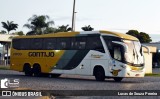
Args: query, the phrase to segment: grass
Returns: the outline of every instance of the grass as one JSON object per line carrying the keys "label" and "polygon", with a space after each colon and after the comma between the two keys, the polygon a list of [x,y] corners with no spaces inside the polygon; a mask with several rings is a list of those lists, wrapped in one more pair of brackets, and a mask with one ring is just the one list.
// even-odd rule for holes
{"label": "grass", "polygon": [[145,74],[145,76],[149,76],[156,77],[160,77],[160,74],[156,73],[152,73],[154,74]]}
{"label": "grass", "polygon": [[0,66],[0,70],[10,70],[10,66]]}

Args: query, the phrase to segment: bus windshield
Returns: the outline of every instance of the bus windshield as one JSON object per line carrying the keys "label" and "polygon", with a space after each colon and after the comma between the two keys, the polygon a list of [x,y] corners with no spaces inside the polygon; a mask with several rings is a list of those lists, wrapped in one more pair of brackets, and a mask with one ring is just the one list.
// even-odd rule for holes
{"label": "bus windshield", "polygon": [[106,44],[108,47],[108,49],[112,58],[121,62],[126,63],[132,66],[143,66],[144,64],[144,58],[142,54],[142,47],[139,41],[127,40],[122,39],[117,37],[107,36],[103,36],[104,39]]}
{"label": "bus windshield", "polygon": [[139,65],[137,64],[144,64],[144,61],[142,53],[142,47],[139,41],[124,40],[123,41],[128,47],[127,51],[124,56],[127,63],[135,64]]}

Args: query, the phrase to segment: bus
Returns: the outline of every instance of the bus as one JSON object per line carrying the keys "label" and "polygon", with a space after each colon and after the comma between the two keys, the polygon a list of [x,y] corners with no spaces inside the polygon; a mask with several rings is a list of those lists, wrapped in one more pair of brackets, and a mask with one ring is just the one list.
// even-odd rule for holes
{"label": "bus", "polygon": [[46,34],[40,35],[24,36],[20,36],[13,38],[11,48],[11,54],[10,58],[11,60],[11,64],[10,68],[13,70],[23,72],[28,76],[40,76],[43,74],[49,74],[53,77],[58,77],[62,74],[85,75],[95,76],[96,81],[103,81],[107,78],[113,78],[116,82],[120,82],[123,78],[128,77],[144,77],[145,71],[144,57],[143,53],[142,46],[138,39],[132,36],[125,34],[116,32],[108,31],[100,30],[102,31],[94,31],[72,32],[65,32]]}

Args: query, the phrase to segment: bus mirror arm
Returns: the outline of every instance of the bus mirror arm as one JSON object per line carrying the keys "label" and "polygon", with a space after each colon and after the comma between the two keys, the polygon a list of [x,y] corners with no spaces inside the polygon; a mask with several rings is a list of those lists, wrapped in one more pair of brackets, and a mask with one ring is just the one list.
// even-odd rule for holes
{"label": "bus mirror arm", "polygon": [[142,45],[143,48],[144,46],[147,50],[148,54],[150,54],[150,50],[149,47],[145,46],[147,45]]}
{"label": "bus mirror arm", "polygon": [[121,45],[125,48],[125,52],[128,53],[128,46],[125,44],[121,42],[116,41],[112,41],[113,43]]}

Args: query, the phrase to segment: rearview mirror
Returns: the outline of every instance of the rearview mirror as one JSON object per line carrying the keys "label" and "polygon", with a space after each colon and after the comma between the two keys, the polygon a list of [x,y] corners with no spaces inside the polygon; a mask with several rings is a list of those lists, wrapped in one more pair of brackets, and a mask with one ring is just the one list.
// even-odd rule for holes
{"label": "rearview mirror", "polygon": [[147,45],[142,45],[143,48],[144,46],[147,50],[149,55],[150,51],[149,47],[145,46]]}
{"label": "rearview mirror", "polygon": [[113,43],[121,45],[124,47],[126,53],[128,53],[128,46],[122,42],[114,41],[112,41]]}

